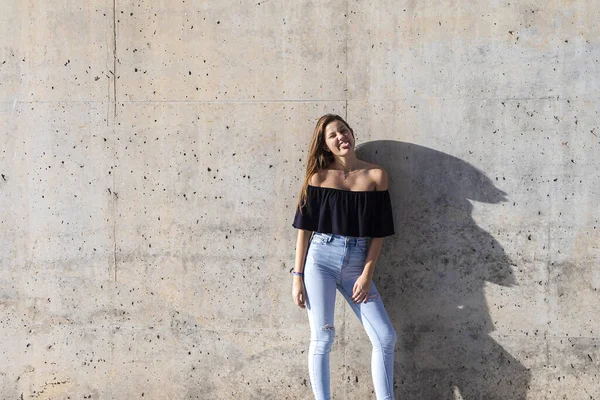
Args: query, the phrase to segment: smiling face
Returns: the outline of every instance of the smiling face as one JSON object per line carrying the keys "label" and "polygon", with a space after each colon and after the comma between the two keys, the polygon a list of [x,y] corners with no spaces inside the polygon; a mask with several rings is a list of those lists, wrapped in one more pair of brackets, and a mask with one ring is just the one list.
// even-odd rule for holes
{"label": "smiling face", "polygon": [[326,148],[325,150],[337,155],[343,156],[355,150],[354,149],[355,140],[352,131],[341,121],[335,120],[326,125],[324,136]]}

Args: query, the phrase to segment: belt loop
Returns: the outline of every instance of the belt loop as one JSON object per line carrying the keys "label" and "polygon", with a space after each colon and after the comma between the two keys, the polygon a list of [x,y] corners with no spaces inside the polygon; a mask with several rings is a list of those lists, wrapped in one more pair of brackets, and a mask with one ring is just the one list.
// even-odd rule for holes
{"label": "belt loop", "polygon": [[327,242],[328,243],[330,243],[333,239],[333,235],[332,233],[330,234],[326,234],[328,235]]}

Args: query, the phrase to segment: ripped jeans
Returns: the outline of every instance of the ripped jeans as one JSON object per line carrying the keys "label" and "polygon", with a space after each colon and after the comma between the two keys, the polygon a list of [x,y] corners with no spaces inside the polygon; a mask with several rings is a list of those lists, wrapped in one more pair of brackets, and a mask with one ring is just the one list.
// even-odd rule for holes
{"label": "ripped jeans", "polygon": [[364,269],[369,241],[368,237],[354,237],[314,232],[309,245],[304,271],[304,283],[306,291],[306,302],[311,334],[308,356],[309,375],[313,392],[316,400],[330,399],[330,368],[329,357],[335,334],[334,315],[336,287],[345,298],[363,325],[372,345],[371,371],[376,396],[378,400],[394,400],[394,352],[396,341],[396,333],[390,321],[379,293],[372,282],[367,302],[354,303],[351,298],[354,284]]}

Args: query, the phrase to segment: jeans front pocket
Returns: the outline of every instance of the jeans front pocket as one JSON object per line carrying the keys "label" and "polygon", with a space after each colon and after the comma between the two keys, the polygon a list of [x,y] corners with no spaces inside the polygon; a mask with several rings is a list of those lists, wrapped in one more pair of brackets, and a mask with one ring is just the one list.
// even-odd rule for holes
{"label": "jeans front pocket", "polygon": [[329,241],[330,235],[317,232],[316,231],[313,235],[311,242],[317,244],[321,245],[325,245],[329,243]]}
{"label": "jeans front pocket", "polygon": [[360,238],[359,238],[356,244],[356,248],[360,251],[366,252],[367,251],[369,247],[369,243],[370,243],[368,239]]}
{"label": "jeans front pocket", "polygon": [[312,244],[317,245],[328,245],[327,238],[313,238],[312,243]]}

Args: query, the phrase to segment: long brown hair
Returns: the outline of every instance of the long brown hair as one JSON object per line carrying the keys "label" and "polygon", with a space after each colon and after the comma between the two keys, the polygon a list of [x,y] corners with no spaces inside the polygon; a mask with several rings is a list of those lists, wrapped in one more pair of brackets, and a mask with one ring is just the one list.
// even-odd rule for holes
{"label": "long brown hair", "polygon": [[333,121],[338,120],[347,126],[354,138],[354,133],[352,129],[348,124],[341,116],[334,114],[325,114],[319,118],[316,124],[309,147],[306,165],[306,172],[302,188],[299,195],[297,205],[302,214],[302,208],[307,204],[307,194],[309,182],[312,175],[325,168],[334,161],[333,153],[325,151],[325,130],[327,125]]}

